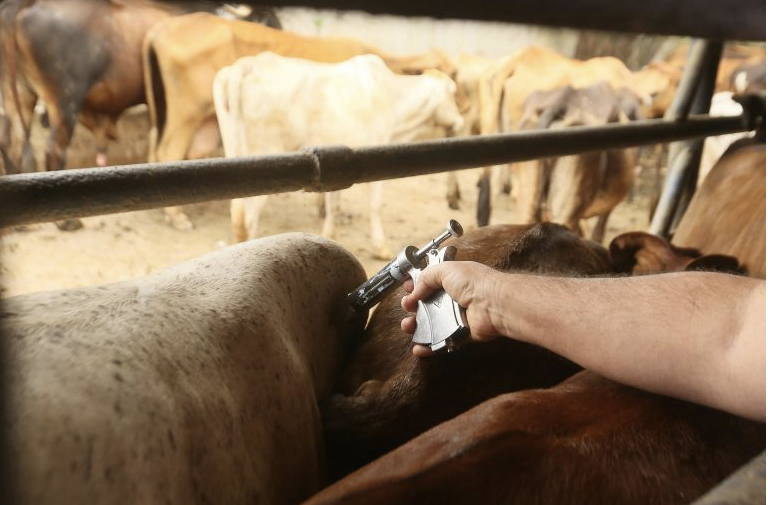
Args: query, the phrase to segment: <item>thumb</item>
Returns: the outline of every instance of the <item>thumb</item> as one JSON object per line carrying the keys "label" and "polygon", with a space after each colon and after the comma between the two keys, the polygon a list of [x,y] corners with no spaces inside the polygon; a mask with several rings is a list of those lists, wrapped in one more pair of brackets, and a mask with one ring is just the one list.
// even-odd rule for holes
{"label": "thumb", "polygon": [[445,273],[445,264],[438,264],[427,267],[419,276],[418,281],[410,294],[403,298],[403,308],[410,312],[414,312],[417,307],[417,301],[425,299],[429,296],[436,290],[441,288]]}

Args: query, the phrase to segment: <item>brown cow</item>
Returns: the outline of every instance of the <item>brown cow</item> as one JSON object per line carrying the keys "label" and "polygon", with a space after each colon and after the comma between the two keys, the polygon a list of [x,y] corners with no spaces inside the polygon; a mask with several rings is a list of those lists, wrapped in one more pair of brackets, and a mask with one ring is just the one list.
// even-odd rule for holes
{"label": "brown cow", "polygon": [[[402,289],[386,298],[371,317],[363,342],[346,369],[342,386],[348,397],[334,396],[324,410],[329,455],[338,470],[346,470],[389,449],[471,405],[479,399],[501,395],[425,433],[316,495],[309,503],[620,503],[689,503],[765,447],[764,424],[746,421],[725,413],[625,387],[585,371],[552,388],[512,392],[574,373],[574,364],[558,360],[546,351],[506,339],[466,347],[455,353],[420,360],[410,355],[411,339],[400,330],[400,320],[406,315],[399,306]],[[702,258],[697,251],[677,249],[658,238],[638,232],[618,237],[611,246],[610,260],[601,246],[580,239],[558,225],[485,227],[454,242],[462,259],[475,259],[513,270],[556,275],[594,275],[611,271],[635,274],[714,267],[726,270],[737,266],[733,258]]]}
{"label": "brown cow", "polygon": [[[598,221],[592,232],[592,239],[598,242],[602,241],[608,217],[613,209],[626,195],[633,184],[636,149],[615,149],[601,152],[592,152],[552,159],[536,160],[518,164],[515,169],[517,183],[516,220],[522,223],[535,222],[545,217],[541,207],[546,206],[548,220],[564,224],[574,231],[580,231],[580,220],[598,215]],[[642,118],[640,103],[631,91],[623,88],[615,92],[607,83],[601,82],[586,88],[575,89],[569,86],[531,94],[525,102],[519,130],[555,128],[585,125],[603,125]]]}
{"label": "brown cow", "polygon": [[[127,108],[145,101],[141,53],[142,39],[152,25],[171,16],[197,10],[216,11],[222,4],[206,1],[176,2],[170,3],[147,0],[8,0],[0,8],[0,28],[3,50],[0,75],[4,110],[12,118],[17,118],[14,137],[20,134],[23,171],[35,171],[35,163],[29,147],[29,138],[34,105],[38,97],[45,102],[50,125],[50,132],[46,149],[46,170],[64,169],[67,150],[77,120],[93,132],[97,151],[96,164],[101,167],[107,163],[106,153],[108,140],[116,140],[116,120]],[[260,8],[251,15],[280,25],[271,9]],[[18,166],[20,155],[13,154],[10,159]],[[17,167],[7,167],[8,172],[18,171]]]}
{"label": "brown cow", "polygon": [[[493,396],[516,390],[550,386],[573,374],[578,368],[573,364],[537,347],[508,339],[498,339],[485,345],[470,345],[456,353],[439,355],[425,361],[412,356],[410,340],[400,329],[400,322],[406,315],[400,307],[402,289],[386,297],[372,315],[364,336],[345,371],[338,388],[341,394],[333,396],[323,410],[332,468],[338,476],[390,450],[421,432]],[[656,271],[684,268],[700,254],[691,251],[686,261],[669,262],[669,245],[645,234],[615,244],[611,253],[615,259],[611,261],[606,250],[594,242],[582,240],[562,226],[545,223],[525,226],[501,225],[477,229],[452,242],[458,249],[457,259],[477,261],[500,269],[564,276],[604,275],[619,272],[639,272],[642,267]],[[639,267],[634,257],[642,258]]]}
{"label": "brown cow", "polygon": [[744,138],[732,146],[714,166],[696,192],[673,237],[673,242],[679,246],[697,248],[708,254],[724,254],[736,256],[744,263],[749,276],[765,278],[766,232],[765,226],[766,202],[766,147],[764,142]]}
{"label": "brown cow", "polygon": [[324,490],[305,503],[311,505],[338,503],[353,504],[431,503],[452,504],[481,503],[532,505],[563,504],[688,504],[764,449],[766,426],[718,411],[625,387],[584,370],[555,387],[504,394],[430,430]]}
{"label": "brown cow", "polygon": [[210,150],[204,146],[195,147],[195,142],[205,135],[198,130],[207,128],[211,119],[215,128],[215,114],[211,92],[214,76],[219,69],[232,64],[240,57],[254,55],[267,50],[283,56],[298,57],[323,62],[339,62],[360,54],[375,54],[381,56],[392,70],[399,73],[419,73],[427,68],[435,68],[449,75],[455,74],[455,67],[440,53],[435,51],[429,54],[402,58],[384,54],[374,47],[351,39],[307,37],[241,21],[218,19],[205,13],[196,13],[167,20],[152,29],[145,40],[144,52],[147,92],[151,123],[157,131],[150,152],[150,159],[164,161],[205,156]]}
{"label": "brown cow", "polygon": [[[352,39],[307,37],[272,29],[256,24],[233,20],[225,20],[203,13],[174,17],[159,23],[148,33],[144,44],[145,80],[150,119],[153,130],[150,136],[150,161],[167,161],[208,156],[220,143],[212,95],[213,80],[217,71],[244,56],[254,55],[268,50],[282,56],[295,57],[330,63],[339,62],[361,54],[375,54],[381,57],[390,69],[397,73],[414,74],[429,68],[437,69],[451,76],[455,74],[455,67],[442,53],[434,51],[425,55],[398,57],[385,54],[373,47]],[[168,219],[175,228],[188,229],[193,225],[179,208],[168,208]]]}

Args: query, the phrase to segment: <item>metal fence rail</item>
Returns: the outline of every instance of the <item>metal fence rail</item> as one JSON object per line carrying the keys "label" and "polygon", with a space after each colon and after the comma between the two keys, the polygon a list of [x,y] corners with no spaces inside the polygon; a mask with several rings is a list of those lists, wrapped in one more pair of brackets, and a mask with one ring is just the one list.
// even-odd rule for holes
{"label": "metal fence rail", "polygon": [[558,130],[543,130],[475,137],[454,138],[423,142],[352,149],[342,146],[319,147],[281,155],[171,162],[14,175],[0,177],[0,227],[55,220],[297,190],[322,191],[341,189],[356,183],[390,179],[578,153],[753,130],[755,119],[746,112],[743,116],[723,117],[695,116],[682,121],[650,120],[593,127],[575,127]]}

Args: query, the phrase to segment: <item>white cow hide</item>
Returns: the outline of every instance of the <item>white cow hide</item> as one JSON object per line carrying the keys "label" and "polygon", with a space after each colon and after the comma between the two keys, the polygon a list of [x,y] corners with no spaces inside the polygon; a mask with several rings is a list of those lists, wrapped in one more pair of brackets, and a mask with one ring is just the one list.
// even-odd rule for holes
{"label": "white cow hide", "polygon": [[[226,156],[261,155],[297,150],[305,147],[340,144],[357,147],[441,137],[461,127],[463,121],[454,101],[455,85],[448,76],[437,71],[428,71],[419,76],[397,75],[390,71],[377,55],[361,55],[340,63],[321,63],[264,52],[256,56],[242,58],[234,64],[219,71],[214,81],[214,101]],[[233,200],[231,207],[234,240],[239,241],[257,237],[259,214],[268,197],[259,197]],[[372,183],[370,203],[372,243],[377,257],[390,260],[392,254],[387,247],[380,215],[382,200],[382,182]],[[339,196],[337,192],[326,195],[326,214],[322,235],[333,237]]]}
{"label": "white cow hide", "polygon": [[2,324],[7,353],[5,384],[9,397],[9,437],[20,495],[15,503],[117,504],[162,503],[288,504],[300,502],[324,484],[325,461],[318,402],[328,395],[341,364],[345,334],[362,329],[365,318],[348,323],[339,307],[347,293],[364,280],[365,273],[356,258],[336,244],[307,234],[290,234],[266,238],[218,251],[145,278],[92,287],[19,296],[3,301]]}

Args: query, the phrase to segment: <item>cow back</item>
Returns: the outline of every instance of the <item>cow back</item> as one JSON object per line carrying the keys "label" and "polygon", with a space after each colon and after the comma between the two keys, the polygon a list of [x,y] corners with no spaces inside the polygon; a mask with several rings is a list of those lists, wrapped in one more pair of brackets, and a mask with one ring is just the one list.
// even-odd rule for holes
{"label": "cow back", "polygon": [[305,234],[290,234],[253,241],[204,256],[147,278],[94,287],[20,296],[4,301],[1,325],[8,344],[9,368],[5,378],[10,398],[10,441],[22,488],[18,503],[295,503],[318,489],[325,477],[324,451],[317,402],[328,395],[341,362],[343,344],[348,331],[362,328],[363,321],[346,322],[337,304],[345,300],[345,294],[365,279],[362,267],[348,252],[332,242]]}
{"label": "cow back", "polygon": [[766,195],[765,188],[766,166],[765,143],[759,143],[727,151],[713,168],[695,194],[674,235],[673,242],[678,246],[696,248],[707,254],[724,254],[735,256],[746,268],[750,276],[765,278],[765,251],[766,241],[765,218],[766,210],[765,203]]}

